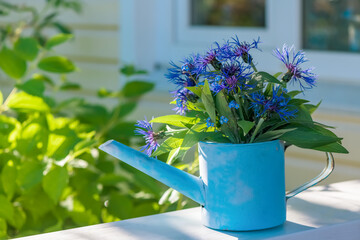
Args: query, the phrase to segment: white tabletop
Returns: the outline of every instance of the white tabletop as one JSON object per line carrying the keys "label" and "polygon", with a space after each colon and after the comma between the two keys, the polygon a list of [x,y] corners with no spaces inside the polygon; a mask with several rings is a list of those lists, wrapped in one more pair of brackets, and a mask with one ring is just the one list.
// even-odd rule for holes
{"label": "white tabletop", "polygon": [[325,186],[314,187],[289,200],[288,203],[287,221],[284,225],[274,228],[260,231],[240,232],[218,231],[202,226],[200,218],[200,208],[195,208],[116,222],[101,224],[79,228],[21,238],[23,240],[41,240],[45,239],[78,240],[82,239],[99,240],[122,239],[126,240],[143,239],[154,239],[158,240],[169,239],[174,240],[181,239],[190,240],[201,239],[212,240],[219,239],[223,240],[232,239],[325,239],[342,239],[360,240],[360,180],[351,181],[332,184]]}

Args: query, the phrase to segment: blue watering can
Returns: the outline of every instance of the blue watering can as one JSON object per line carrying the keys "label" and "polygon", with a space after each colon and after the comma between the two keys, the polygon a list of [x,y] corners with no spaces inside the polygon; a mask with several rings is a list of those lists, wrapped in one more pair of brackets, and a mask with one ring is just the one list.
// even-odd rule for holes
{"label": "blue watering can", "polygon": [[200,142],[198,147],[199,153],[200,177],[194,176],[169,165],[113,140],[109,140],[98,148],[132,166],[185,195],[200,204],[202,208],[202,221],[205,226],[219,230],[242,231],[256,230],[270,228],[283,224],[286,219],[286,200],[314,185],[326,178],[332,171],[334,167],[334,161],[331,153],[327,153],[327,164],[323,171],[314,179],[292,191],[285,193],[284,148],[283,143],[278,140],[268,142],[245,144],[214,143]]}

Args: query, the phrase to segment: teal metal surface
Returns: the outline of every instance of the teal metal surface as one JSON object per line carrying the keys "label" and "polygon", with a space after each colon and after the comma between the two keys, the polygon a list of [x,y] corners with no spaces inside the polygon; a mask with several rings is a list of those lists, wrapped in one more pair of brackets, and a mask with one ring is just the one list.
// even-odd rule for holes
{"label": "teal metal surface", "polygon": [[194,200],[202,206],[202,221],[204,225],[210,228],[222,230],[241,231],[259,230],[278,226],[286,221],[286,200],[296,194],[324,179],[331,171],[333,167],[333,161],[332,156],[328,154],[328,165],[319,176],[312,181],[291,192],[286,197],[285,192],[284,147],[281,141],[277,140],[268,142],[245,144],[211,143],[199,142],[199,151],[200,177],[196,177],[133,149],[111,139],[98,148],[134,167]]}

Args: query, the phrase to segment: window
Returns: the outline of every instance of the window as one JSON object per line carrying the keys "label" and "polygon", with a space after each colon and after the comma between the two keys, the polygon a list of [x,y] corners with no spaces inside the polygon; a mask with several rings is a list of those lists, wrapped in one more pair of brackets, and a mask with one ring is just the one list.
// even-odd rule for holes
{"label": "window", "polygon": [[343,51],[354,52],[360,52],[360,0],[303,0],[304,7],[303,16],[304,14],[303,22],[303,47],[308,49],[321,50]]}
{"label": "window", "polygon": [[195,0],[191,0],[191,25],[206,26],[223,26],[246,27],[265,27],[266,24],[265,19],[265,0]]}

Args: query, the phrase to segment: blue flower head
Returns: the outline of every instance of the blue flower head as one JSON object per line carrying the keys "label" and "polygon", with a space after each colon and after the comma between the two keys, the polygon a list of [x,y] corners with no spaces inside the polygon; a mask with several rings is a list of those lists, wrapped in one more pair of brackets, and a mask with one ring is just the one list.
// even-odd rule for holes
{"label": "blue flower head", "polygon": [[276,87],[278,88],[273,88],[273,92],[271,98],[265,96],[262,92],[258,92],[251,94],[251,100],[252,98],[251,107],[254,110],[256,117],[260,117],[267,113],[277,113],[281,120],[285,120],[286,121],[290,118],[295,116],[296,110],[290,110],[289,107],[290,107],[288,103],[289,103],[290,99],[285,97],[283,91],[280,92],[280,87]]}
{"label": "blue flower head", "polygon": [[142,151],[149,156],[151,156],[152,152],[156,150],[159,146],[159,144],[157,140],[162,138],[160,134],[154,132],[153,130],[152,123],[149,123],[145,116],[145,120],[139,121],[137,121],[136,127],[135,134],[138,135],[142,135],[145,140],[146,144],[141,148],[141,152]]}
{"label": "blue flower head", "polygon": [[305,57],[304,51],[295,52],[294,46],[290,47],[283,45],[282,51],[278,49],[274,50],[275,56],[283,62],[288,70],[283,77],[282,80],[286,82],[290,81],[299,83],[302,90],[311,88],[315,86],[317,76],[312,72],[313,68],[309,68],[304,70],[299,65],[308,61]]}
{"label": "blue flower head", "polygon": [[238,105],[233,99],[229,104],[229,108],[232,108],[239,109],[240,105],[239,107],[239,103]]}
{"label": "blue flower head", "polygon": [[206,121],[206,125],[209,129],[209,127],[214,127],[215,126],[213,122],[212,122],[210,117],[208,117]]}
{"label": "blue flower head", "polygon": [[223,124],[228,122],[228,120],[225,116],[221,116],[219,122],[220,120],[220,124]]}
{"label": "blue flower head", "polygon": [[259,38],[251,43],[247,42],[240,42],[237,36],[231,39],[234,41],[232,42],[235,46],[234,53],[233,51],[234,56],[239,57],[241,57],[245,63],[249,64],[252,63],[253,58],[252,57],[249,52],[252,49],[256,49],[260,50],[258,46],[258,45],[260,42],[260,38]]}

